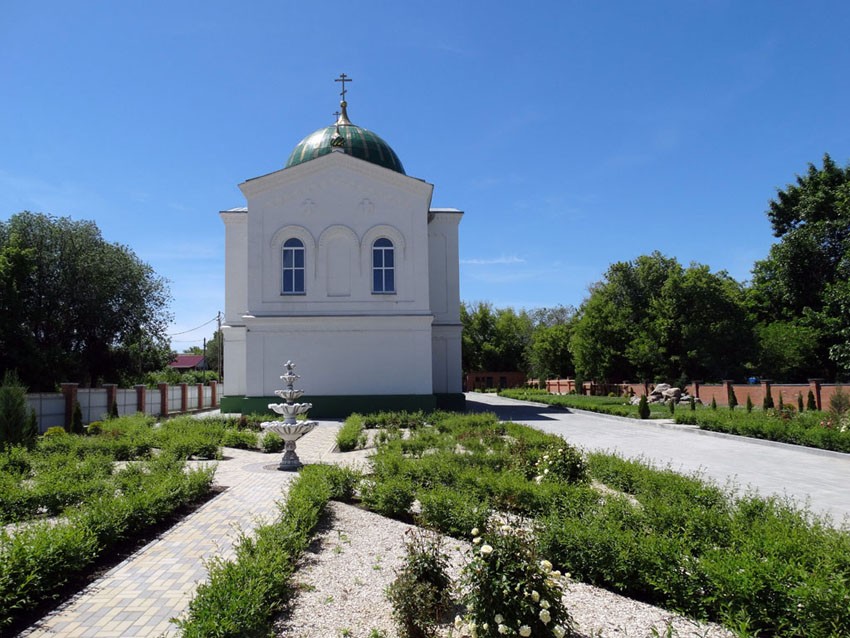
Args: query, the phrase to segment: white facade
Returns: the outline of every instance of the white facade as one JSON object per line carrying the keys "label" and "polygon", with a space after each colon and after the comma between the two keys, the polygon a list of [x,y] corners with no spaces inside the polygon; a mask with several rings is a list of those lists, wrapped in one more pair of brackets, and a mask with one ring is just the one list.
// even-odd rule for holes
{"label": "white facade", "polygon": [[[226,236],[225,256],[224,397],[271,397],[282,385],[279,377],[288,358],[295,362],[311,400],[323,396],[428,395],[461,393],[461,328],[459,316],[458,226],[462,213],[454,209],[429,209],[433,185],[341,152],[334,152],[240,184],[248,206],[221,212]],[[303,246],[303,268],[284,263],[284,244]],[[375,268],[372,252],[381,247],[391,253],[385,268]],[[284,268],[301,271],[288,278],[284,284]]]}

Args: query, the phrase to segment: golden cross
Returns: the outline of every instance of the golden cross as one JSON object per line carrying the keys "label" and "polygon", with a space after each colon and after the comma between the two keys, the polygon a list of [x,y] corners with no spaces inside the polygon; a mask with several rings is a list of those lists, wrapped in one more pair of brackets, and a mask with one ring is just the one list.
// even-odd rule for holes
{"label": "golden cross", "polygon": [[353,81],[352,79],[348,77],[345,73],[341,73],[339,78],[338,78],[333,81],[337,82],[341,82],[342,86],[341,95],[343,101],[345,101],[345,96],[346,92],[345,83]]}

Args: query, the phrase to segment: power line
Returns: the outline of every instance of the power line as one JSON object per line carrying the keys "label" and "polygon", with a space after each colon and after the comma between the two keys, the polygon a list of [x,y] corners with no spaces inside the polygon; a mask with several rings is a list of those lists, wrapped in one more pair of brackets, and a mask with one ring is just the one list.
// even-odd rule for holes
{"label": "power line", "polygon": [[167,336],[171,337],[189,333],[197,330],[217,320],[219,316],[218,313],[216,316],[204,323],[192,329],[176,333],[172,333],[167,335]]}

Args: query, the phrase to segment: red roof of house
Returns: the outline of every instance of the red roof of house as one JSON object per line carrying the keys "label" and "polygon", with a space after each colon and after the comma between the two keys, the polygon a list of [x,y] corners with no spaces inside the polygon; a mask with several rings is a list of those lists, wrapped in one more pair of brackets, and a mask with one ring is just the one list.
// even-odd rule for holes
{"label": "red roof of house", "polygon": [[192,369],[197,367],[204,359],[204,355],[184,354],[177,354],[174,360],[169,365],[174,368],[187,369]]}

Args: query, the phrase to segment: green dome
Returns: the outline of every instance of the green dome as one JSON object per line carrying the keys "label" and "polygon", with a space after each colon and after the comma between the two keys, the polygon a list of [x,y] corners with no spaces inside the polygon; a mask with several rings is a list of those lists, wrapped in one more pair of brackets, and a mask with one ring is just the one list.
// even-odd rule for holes
{"label": "green dome", "polygon": [[347,154],[397,172],[406,174],[399,158],[390,146],[376,134],[364,128],[354,125],[349,121],[343,104],[341,114],[336,124],[318,130],[301,140],[291,153],[284,167],[289,168],[332,152],[335,147],[341,147]]}

